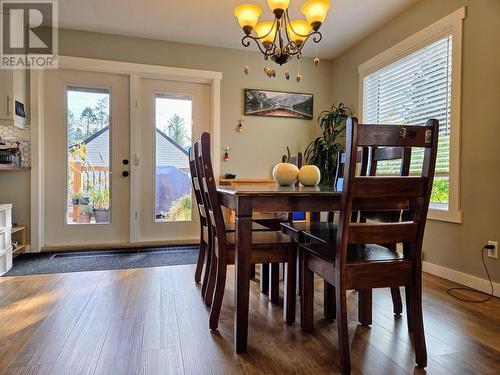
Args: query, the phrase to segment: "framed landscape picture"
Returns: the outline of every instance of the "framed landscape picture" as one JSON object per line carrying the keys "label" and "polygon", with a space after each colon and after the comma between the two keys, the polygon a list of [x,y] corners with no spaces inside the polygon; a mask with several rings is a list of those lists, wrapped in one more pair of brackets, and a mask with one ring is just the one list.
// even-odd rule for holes
{"label": "framed landscape picture", "polygon": [[313,94],[285,92],[254,89],[244,89],[244,115],[279,117],[303,119],[313,119]]}

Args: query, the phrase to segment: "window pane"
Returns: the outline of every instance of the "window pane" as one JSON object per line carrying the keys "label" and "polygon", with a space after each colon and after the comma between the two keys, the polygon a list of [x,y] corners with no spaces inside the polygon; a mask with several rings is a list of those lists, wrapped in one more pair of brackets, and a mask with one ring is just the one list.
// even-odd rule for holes
{"label": "window pane", "polygon": [[109,90],[74,87],[67,87],[67,141],[68,147],[67,224],[92,224],[99,223],[104,224],[110,222],[110,134],[109,111]]}
{"label": "window pane", "polygon": [[[449,146],[451,99],[451,59],[452,39],[450,35],[428,45],[419,50],[392,63],[363,78],[363,119],[364,123],[424,124],[430,118],[435,118],[440,122],[438,152],[436,167],[436,177],[430,203],[439,204],[439,208],[447,209],[449,188],[449,160],[450,150]],[[420,174],[423,160],[423,149],[413,149],[410,170],[410,174]],[[400,161],[378,162],[378,173],[383,174],[399,174]]]}
{"label": "window pane", "polygon": [[156,113],[156,180],[155,217],[156,221],[190,221],[192,217],[192,198],[188,151],[191,146],[192,122],[192,99],[188,97],[171,96],[163,94],[158,94],[155,99]]}

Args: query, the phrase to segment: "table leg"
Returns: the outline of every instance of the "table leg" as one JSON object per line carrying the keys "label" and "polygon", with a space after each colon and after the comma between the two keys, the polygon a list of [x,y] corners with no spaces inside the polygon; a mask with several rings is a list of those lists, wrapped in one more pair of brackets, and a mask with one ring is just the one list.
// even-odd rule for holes
{"label": "table leg", "polygon": [[251,198],[245,197],[238,197],[236,213],[235,260],[235,286],[234,290],[235,296],[234,332],[235,346],[236,353],[244,353],[247,349],[249,302],[250,272],[251,264],[252,219],[252,202]]}

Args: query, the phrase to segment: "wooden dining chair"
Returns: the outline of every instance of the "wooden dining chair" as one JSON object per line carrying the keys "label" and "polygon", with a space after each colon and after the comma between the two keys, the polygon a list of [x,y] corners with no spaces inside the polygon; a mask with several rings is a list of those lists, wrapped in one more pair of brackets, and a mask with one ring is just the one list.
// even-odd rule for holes
{"label": "wooden dining chair", "polygon": [[[363,290],[404,285],[407,289],[408,326],[412,333],[417,365],[422,368],[428,364],[422,315],[422,290],[421,267],[422,243],[434,174],[439,132],[438,120],[428,120],[425,126],[375,125],[358,125],[356,117],[347,120],[346,159],[339,223],[336,239],[326,244],[322,243],[301,244],[300,249],[303,253],[301,265],[303,274],[303,292],[301,300],[301,326],[305,331],[313,329],[314,274],[317,274],[335,286],[336,310],[341,367],[344,374],[350,373],[351,368],[347,321],[346,290],[353,289]],[[355,176],[356,150],[360,147],[383,147],[424,148],[424,161],[420,176]],[[385,222],[371,221],[364,223],[351,222],[351,213],[355,211],[382,211],[405,210],[405,222]],[[392,249],[378,244],[388,242],[403,243],[403,255]]]}
{"label": "wooden dining chair", "polygon": [[[327,212],[326,221],[313,220],[304,222],[294,222],[292,221],[281,223],[282,231],[286,234],[293,238],[296,242],[301,243],[309,240],[307,233],[321,233],[325,236],[329,236],[336,237],[337,226],[334,222],[334,218],[335,212]],[[326,281],[324,281],[323,301],[324,315],[325,319],[332,320],[335,318],[335,308],[334,287]],[[344,166],[346,157],[344,151],[339,151],[337,155],[336,170],[334,178],[334,190],[342,190],[342,185]],[[368,153],[366,149],[356,151],[356,162],[359,167],[361,175],[366,175],[368,164]],[[299,295],[301,294],[302,276],[299,265],[297,290]],[[352,221],[357,220],[358,212],[352,212]],[[298,263],[300,263],[301,252],[298,255]],[[315,216],[311,213],[310,217],[313,218]]]}
{"label": "wooden dining chair", "polygon": [[[204,199],[201,189],[201,184],[196,166],[197,155],[197,151],[196,147],[191,147],[189,151],[189,163],[191,178],[197,209],[199,215],[200,229],[200,242],[199,251],[195,273],[195,283],[201,283],[201,294],[204,299],[206,304],[211,304],[213,291],[213,280],[209,280],[209,269],[212,262],[211,258],[212,236],[212,231],[207,219],[207,204]],[[256,223],[253,223],[252,230],[257,231],[265,231],[269,229]],[[226,232],[235,232],[235,227],[234,223],[225,223]]]}
{"label": "wooden dining chair", "polygon": [[[201,135],[200,141],[196,143],[199,155],[196,166],[201,182],[201,191],[204,195],[208,204],[208,220],[213,236],[212,263],[216,267],[210,267],[210,278],[215,277],[215,287],[211,307],[209,323],[210,329],[217,329],[225,289],[227,266],[235,263],[235,244],[236,240],[234,232],[227,232],[225,228],[222,211],[217,192],[210,154],[210,135],[206,132]],[[287,236],[278,231],[252,231],[252,240],[251,260],[252,264],[269,263],[280,263],[295,264],[297,245]],[[285,290],[284,316],[286,323],[293,323],[295,319],[295,289],[296,267],[286,267]]]}
{"label": "wooden dining chair", "polygon": [[[381,162],[395,161],[399,160],[399,176],[409,176],[411,160],[411,148],[385,147],[373,147],[370,149],[368,175],[373,176],[378,175],[378,168]],[[365,222],[371,220],[382,222],[399,222],[401,219],[402,210],[394,210],[392,211],[361,211],[359,214],[359,222]],[[394,314],[398,315],[402,313],[403,308],[400,291],[399,287],[390,287]],[[365,313],[361,313],[364,317],[364,324],[368,325],[371,324],[371,314]],[[397,243],[386,242],[380,245],[396,250],[397,248]],[[371,301],[371,290],[367,290],[363,298],[367,301]]]}
{"label": "wooden dining chair", "polygon": [[[199,251],[195,273],[195,283],[200,283],[204,266],[209,260],[205,258],[208,256],[207,249],[211,242],[210,233],[205,206],[202,197],[200,187],[200,183],[198,178],[197,169],[195,165],[195,150],[192,146],[189,151],[189,163],[192,186],[194,193],[200,224],[200,244]],[[206,281],[202,285],[202,294],[203,296],[206,286]]]}
{"label": "wooden dining chair", "polygon": [[[382,148],[373,147],[369,148],[365,147],[357,151],[356,161],[360,176],[375,176],[380,162],[400,160],[399,176],[408,176],[411,162],[411,148],[386,147]],[[294,229],[300,229],[302,236],[302,242],[310,240],[318,240],[320,236],[326,241],[336,237],[336,232],[337,228],[333,221],[334,213],[329,211],[327,222],[297,225]],[[385,222],[389,221],[394,222],[400,221],[401,215],[401,210],[397,211],[381,211],[377,212],[373,211],[361,212],[353,211],[351,218],[352,222],[366,222],[367,219]],[[371,324],[371,314],[367,311],[368,304],[372,297],[372,290],[365,290],[360,292],[360,302],[359,320],[361,324],[366,325]],[[334,289],[325,280],[324,293],[324,313],[326,319],[334,319]],[[346,160],[346,153],[340,150],[337,157],[337,162],[336,173],[334,179],[334,189],[341,191],[343,183],[344,167]],[[402,313],[402,301],[399,287],[390,287],[394,314],[399,315]],[[284,223],[285,233],[296,239],[296,235],[291,228],[293,224]],[[383,245],[396,250],[396,243],[387,243]],[[301,280],[300,270],[298,279]]]}

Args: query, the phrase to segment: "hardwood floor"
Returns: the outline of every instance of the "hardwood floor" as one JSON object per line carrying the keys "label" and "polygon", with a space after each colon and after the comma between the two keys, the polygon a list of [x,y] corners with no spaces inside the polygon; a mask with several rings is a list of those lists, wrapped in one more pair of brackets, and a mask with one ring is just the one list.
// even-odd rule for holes
{"label": "hardwood floor", "polygon": [[[339,369],[336,324],[322,319],[322,282],[317,279],[315,301],[315,331],[303,335],[298,324],[287,326],[282,319],[282,308],[269,303],[267,296],[260,294],[258,283],[251,282],[249,348],[245,355],[233,354],[232,284],[233,273],[231,268],[218,332],[210,332],[208,328],[208,312],[200,297],[199,287],[193,282],[194,266],[170,267],[11,277],[0,277],[0,374],[224,374],[307,374],[338,373]],[[448,296],[444,290],[455,284],[433,276],[424,275],[424,312],[429,361],[426,371],[431,374],[500,374],[500,300],[495,299],[483,304],[473,304],[457,301]],[[373,325],[369,328],[357,326],[356,297],[353,291],[348,293],[349,327],[353,373],[374,374],[426,373],[414,367],[414,355],[404,316],[398,319],[393,316],[389,289],[374,291]]]}

